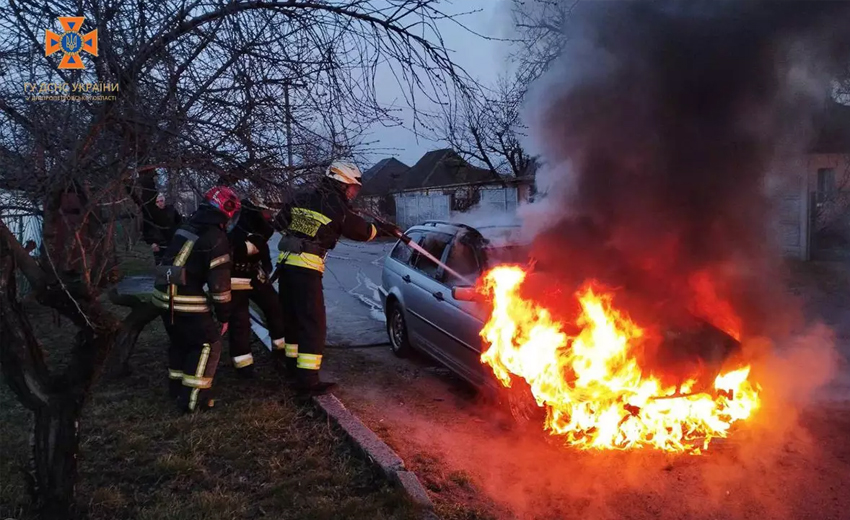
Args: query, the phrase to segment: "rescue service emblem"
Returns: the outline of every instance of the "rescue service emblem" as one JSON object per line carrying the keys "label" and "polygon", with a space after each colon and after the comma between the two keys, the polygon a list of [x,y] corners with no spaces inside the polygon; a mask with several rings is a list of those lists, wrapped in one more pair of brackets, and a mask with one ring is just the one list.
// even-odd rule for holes
{"label": "rescue service emblem", "polygon": [[84,34],[80,33],[85,17],[59,17],[58,19],[63,29],[63,34],[58,34],[48,29],[45,33],[45,57],[60,51],[64,53],[58,69],[85,69],[80,53],[84,52],[94,56],[98,56],[97,29]]}

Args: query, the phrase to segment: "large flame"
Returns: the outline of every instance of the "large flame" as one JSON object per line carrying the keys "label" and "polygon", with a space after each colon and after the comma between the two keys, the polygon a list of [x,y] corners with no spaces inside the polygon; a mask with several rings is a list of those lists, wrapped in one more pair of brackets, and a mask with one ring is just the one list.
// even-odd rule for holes
{"label": "large flame", "polygon": [[[568,444],[587,449],[626,449],[652,447],[667,451],[698,453],[707,448],[711,439],[726,437],[733,422],[749,417],[759,406],[759,393],[749,379],[750,366],[743,366],[717,376],[711,393],[689,393],[700,382],[695,379],[687,380],[677,388],[663,385],[660,380],[644,372],[638,362],[638,353],[646,331],[613,307],[611,294],[597,294],[589,284],[577,294],[581,311],[575,319],[577,334],[567,335],[564,324],[556,320],[548,310],[519,296],[519,289],[527,274],[521,267],[500,265],[485,274],[483,287],[492,299],[492,315],[480,334],[489,346],[481,357],[483,363],[489,364],[503,385],[510,388],[514,376],[527,381],[538,404],[547,410],[545,428],[555,435],[563,436]],[[723,323],[730,329],[739,324],[734,322]]]}

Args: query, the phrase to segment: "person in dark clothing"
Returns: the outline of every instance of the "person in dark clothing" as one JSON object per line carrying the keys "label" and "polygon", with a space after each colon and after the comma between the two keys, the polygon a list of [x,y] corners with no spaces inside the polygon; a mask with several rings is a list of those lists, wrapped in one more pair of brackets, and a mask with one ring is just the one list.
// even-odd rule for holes
{"label": "person in dark clothing", "polygon": [[[221,351],[221,338],[226,330],[231,311],[231,263],[230,246],[225,229],[240,209],[240,201],[233,191],[226,187],[214,187],[205,196],[205,201],[186,223],[178,229],[163,255],[163,265],[158,266],[152,303],[163,310],[162,318],[171,341],[168,354],[169,390],[181,410],[187,412],[213,407],[213,401],[210,392]],[[209,300],[221,325],[217,326],[212,316]],[[209,288],[209,295],[205,295],[204,284]]]}
{"label": "person in dark clothing", "polygon": [[233,256],[233,266],[231,275],[232,301],[232,311],[229,329],[229,348],[233,364],[240,376],[249,377],[253,376],[253,357],[250,345],[251,336],[250,301],[254,301],[263,313],[272,343],[273,357],[284,356],[285,347],[283,313],[279,299],[269,279],[272,269],[268,241],[274,232],[268,209],[254,203],[248,199],[242,199],[239,218],[234,227],[228,234],[231,244]]}
{"label": "person in dark clothing", "polygon": [[158,193],[153,203],[146,203],[143,207],[143,237],[146,243],[150,244],[157,266],[161,263],[166,248],[174,234],[182,223],[182,217],[173,205],[166,205],[164,195]]}
{"label": "person in dark clothing", "polygon": [[320,381],[319,376],[326,336],[326,317],[322,281],[325,258],[329,250],[333,249],[341,236],[358,241],[371,241],[379,232],[375,225],[367,222],[351,208],[351,201],[360,191],[362,173],[353,163],[333,162],[318,186],[296,194],[275,216],[275,226],[283,235],[279,243],[278,267],[280,276],[279,292],[286,320],[285,326],[286,354],[290,367],[295,367],[296,376],[295,387],[300,391],[316,394],[325,392],[336,384]]}

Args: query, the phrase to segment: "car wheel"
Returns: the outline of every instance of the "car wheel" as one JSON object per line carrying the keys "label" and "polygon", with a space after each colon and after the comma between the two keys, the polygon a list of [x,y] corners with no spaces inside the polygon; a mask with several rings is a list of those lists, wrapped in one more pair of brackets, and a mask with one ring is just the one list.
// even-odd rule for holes
{"label": "car wheel", "polygon": [[531,388],[522,380],[514,379],[511,388],[506,388],[506,401],[515,424],[522,430],[528,429],[541,430],[544,426],[546,418],[546,412],[544,408],[538,405],[531,391]]}
{"label": "car wheel", "polygon": [[408,337],[406,326],[402,309],[399,305],[394,303],[390,308],[387,318],[387,325],[391,348],[394,354],[399,357],[407,357],[412,349]]}

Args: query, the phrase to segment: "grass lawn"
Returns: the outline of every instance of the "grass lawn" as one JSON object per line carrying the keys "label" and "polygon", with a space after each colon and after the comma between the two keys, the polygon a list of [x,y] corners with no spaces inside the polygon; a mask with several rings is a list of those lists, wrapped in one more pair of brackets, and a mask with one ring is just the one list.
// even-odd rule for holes
{"label": "grass lawn", "polygon": [[[167,399],[165,354],[168,340],[158,320],[143,332],[131,361],[134,372],[123,380],[99,382],[81,420],[82,440],[77,500],[81,518],[158,520],[267,518],[282,519],[413,519],[416,509],[384,481],[346,445],[340,433],[309,405],[297,402],[272,370],[267,350],[254,341],[258,378],[250,382],[237,379],[227,360],[226,347],[216,378],[217,397],[215,410],[198,415],[181,417]],[[5,384],[0,385],[0,518],[34,519],[21,470],[27,466],[31,418]],[[51,312],[31,303],[27,310],[47,350],[51,366],[59,364],[72,332],[67,323],[57,325]]]}

